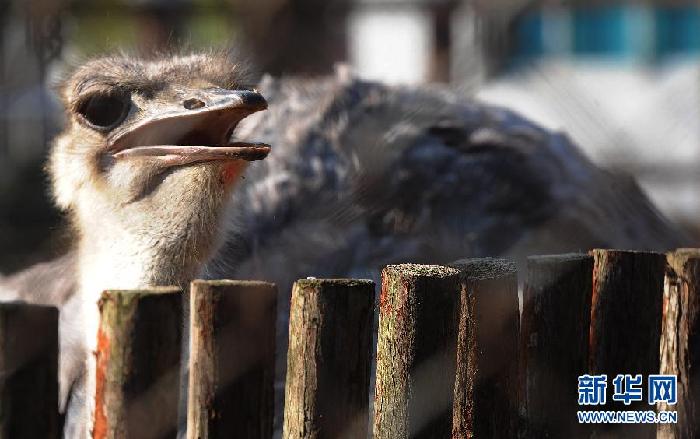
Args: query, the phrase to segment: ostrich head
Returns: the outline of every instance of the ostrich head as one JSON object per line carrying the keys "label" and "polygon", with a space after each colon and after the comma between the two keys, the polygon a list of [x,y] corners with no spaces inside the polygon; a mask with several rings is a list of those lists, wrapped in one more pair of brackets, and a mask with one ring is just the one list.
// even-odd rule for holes
{"label": "ostrich head", "polygon": [[[93,60],[78,68],[63,85],[62,93],[66,114],[66,128],[55,141],[48,161],[54,196],[58,206],[68,212],[79,235],[79,257],[86,265],[101,265],[95,275],[112,278],[112,283],[99,287],[128,288],[159,284],[185,283],[210,256],[216,246],[230,193],[249,161],[263,159],[269,152],[269,145],[232,140],[237,123],[252,113],[268,107],[263,97],[245,84],[240,68],[225,56],[191,55],[139,61],[123,56]],[[109,277],[105,272],[110,266],[114,272]]]}

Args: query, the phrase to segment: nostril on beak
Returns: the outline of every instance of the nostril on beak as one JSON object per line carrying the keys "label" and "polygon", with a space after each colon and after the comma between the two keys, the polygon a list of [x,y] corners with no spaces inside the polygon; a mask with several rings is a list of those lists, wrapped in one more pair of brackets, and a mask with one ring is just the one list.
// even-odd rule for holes
{"label": "nostril on beak", "polygon": [[245,106],[253,108],[257,110],[267,108],[267,103],[263,96],[259,93],[255,91],[250,91],[246,90],[240,92],[239,95],[242,102]]}
{"label": "nostril on beak", "polygon": [[183,103],[184,108],[189,109],[187,110],[192,110],[204,107],[207,105],[201,100],[194,98],[189,98],[191,99],[186,99]]}

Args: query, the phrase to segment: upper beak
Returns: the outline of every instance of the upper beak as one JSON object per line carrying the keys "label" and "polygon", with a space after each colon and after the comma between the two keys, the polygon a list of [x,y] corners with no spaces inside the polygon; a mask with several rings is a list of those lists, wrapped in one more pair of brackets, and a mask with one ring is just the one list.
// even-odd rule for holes
{"label": "upper beak", "polygon": [[112,132],[108,150],[116,160],[144,158],[156,161],[166,166],[182,165],[197,162],[220,160],[259,160],[265,158],[270,151],[270,146],[259,142],[231,141],[232,132],[242,119],[253,113],[267,108],[267,103],[261,94],[255,91],[243,90],[227,90],[215,88],[203,90],[191,90],[183,94],[183,98],[177,102],[157,105],[143,111],[137,121]]}

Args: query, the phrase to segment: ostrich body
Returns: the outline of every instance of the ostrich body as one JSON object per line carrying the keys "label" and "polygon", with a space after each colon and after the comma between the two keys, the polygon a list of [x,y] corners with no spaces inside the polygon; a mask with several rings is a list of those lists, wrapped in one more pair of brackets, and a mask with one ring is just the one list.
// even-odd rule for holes
{"label": "ostrich body", "polygon": [[[442,87],[394,88],[355,79],[341,70],[333,77],[303,80],[265,78],[256,86],[260,93],[242,89],[238,68],[226,58],[207,54],[146,61],[115,57],[93,61],[78,69],[64,86],[68,125],[52,146],[49,167],[56,204],[69,214],[77,236],[74,250],[63,257],[0,280],[2,298],[57,304],[61,309],[61,398],[63,407],[69,406],[65,437],[86,436],[94,378],[93,352],[98,318],[97,300],[104,289],[128,289],[159,285],[187,285],[194,277],[263,279],[276,282],[285,294],[295,279],[308,276],[377,277],[383,265],[401,262],[446,263],[465,256],[507,255],[519,259],[529,254],[586,250],[594,246],[664,250],[683,244],[683,237],[654,208],[633,182],[594,167],[564,135],[551,133],[506,110],[478,104]],[[264,158],[270,150],[265,144],[273,145],[271,155],[243,173],[248,161]],[[253,139],[260,143],[231,142],[232,128],[235,139]]]}

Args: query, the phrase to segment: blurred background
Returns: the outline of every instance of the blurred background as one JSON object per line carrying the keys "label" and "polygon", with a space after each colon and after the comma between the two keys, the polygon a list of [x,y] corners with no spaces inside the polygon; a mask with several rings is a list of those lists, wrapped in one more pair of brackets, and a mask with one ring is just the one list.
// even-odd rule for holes
{"label": "blurred background", "polygon": [[237,45],[260,71],[278,75],[328,75],[339,62],[349,63],[360,77],[396,84],[447,83],[464,93],[494,104],[506,106],[549,128],[567,132],[596,164],[634,175],[663,213],[700,237],[700,1],[653,1],[387,0],[0,0],[0,250],[0,272],[6,273],[56,254],[64,244],[64,219],[51,207],[43,165],[49,142],[62,126],[60,105],[49,86],[71,60],[120,49],[157,50],[185,45],[191,49]]}

